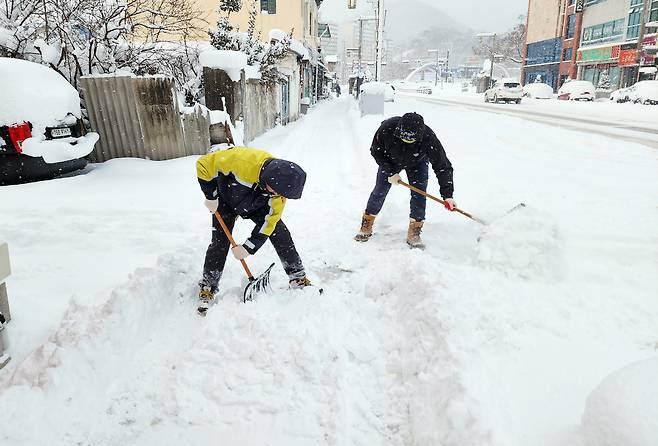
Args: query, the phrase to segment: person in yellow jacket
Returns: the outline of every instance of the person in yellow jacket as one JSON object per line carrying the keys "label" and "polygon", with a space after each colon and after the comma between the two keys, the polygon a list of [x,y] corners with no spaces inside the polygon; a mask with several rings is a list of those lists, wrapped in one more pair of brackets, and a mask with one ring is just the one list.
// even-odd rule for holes
{"label": "person in yellow jacket", "polygon": [[[287,199],[297,199],[301,198],[307,175],[300,166],[290,161],[279,159],[264,151],[245,147],[235,147],[201,156],[197,162],[197,177],[205,198],[204,204],[212,214],[218,211],[231,231],[238,216],[256,223],[250,237],[242,244],[231,249],[233,254],[239,261],[254,253],[269,239],[274,247],[290,280],[291,287],[300,288],[311,284],[306,276],[304,267],[288,229],[281,218]],[[199,295],[200,299],[207,302],[212,301],[217,291],[229,249],[229,241],[214,215],[212,221],[212,239],[206,253]]]}

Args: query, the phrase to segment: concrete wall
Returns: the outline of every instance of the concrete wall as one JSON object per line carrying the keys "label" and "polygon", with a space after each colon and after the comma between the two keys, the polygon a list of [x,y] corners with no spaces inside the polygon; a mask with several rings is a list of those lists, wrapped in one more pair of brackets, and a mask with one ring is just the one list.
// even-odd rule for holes
{"label": "concrete wall", "polygon": [[528,13],[528,30],[526,40],[526,44],[531,43],[538,42],[554,38],[560,36],[561,25],[560,14],[561,8],[560,6],[563,0],[529,0]]}
{"label": "concrete wall", "polygon": [[610,21],[624,18],[627,24],[630,0],[609,0],[594,5],[588,6],[585,10],[583,16],[583,28],[600,24]]}
{"label": "concrete wall", "polygon": [[190,116],[181,117],[175,93],[173,80],[165,78],[145,78],[125,76],[86,76],[81,79],[82,90],[93,130],[99,133],[100,139],[91,155],[93,162],[100,162],[119,157],[135,157],[154,160],[163,160],[192,155],[207,153],[210,147],[209,128],[209,117],[198,110]]}

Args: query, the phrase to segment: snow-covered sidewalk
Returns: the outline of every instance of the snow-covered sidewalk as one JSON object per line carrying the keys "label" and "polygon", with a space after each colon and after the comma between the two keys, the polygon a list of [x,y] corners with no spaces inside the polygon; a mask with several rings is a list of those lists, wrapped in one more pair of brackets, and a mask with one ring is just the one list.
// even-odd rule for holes
{"label": "snow-covered sidewalk", "polygon": [[[408,192],[394,188],[376,224],[376,235],[364,246],[352,241],[375,176],[375,166],[367,148],[382,116],[360,118],[350,97],[319,105],[299,122],[272,131],[251,144],[297,162],[310,174],[303,200],[289,202],[284,216],[312,279],[326,289],[321,297],[313,290],[289,291],[280,265],[273,274],[275,293],[250,304],[241,304],[242,270],[230,258],[222,285],[223,299],[203,321],[195,315],[195,293],[211,226],[194,173],[195,157],[164,162],[122,159],[94,166],[86,175],[0,189],[0,238],[9,241],[14,272],[8,283],[14,319],[10,325],[12,364],[0,374],[0,438],[3,444],[181,445],[222,444],[261,445],[581,445],[579,423],[587,395],[611,372],[635,360],[656,356],[658,307],[656,273],[658,264],[657,153],[646,148],[522,120],[407,100],[387,105],[387,115],[417,110],[436,131],[455,167],[456,199],[460,206],[493,223],[486,230],[429,202],[424,251],[410,251],[404,243],[408,211]],[[251,262],[258,272],[277,258],[269,243]],[[523,211],[496,219],[521,200],[529,206]],[[252,228],[238,222],[235,238],[242,240]]]}

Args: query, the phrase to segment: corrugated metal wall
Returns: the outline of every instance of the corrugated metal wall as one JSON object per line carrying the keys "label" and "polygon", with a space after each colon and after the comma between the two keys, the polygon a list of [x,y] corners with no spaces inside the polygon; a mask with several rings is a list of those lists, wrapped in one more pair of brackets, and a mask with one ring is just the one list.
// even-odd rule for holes
{"label": "corrugated metal wall", "polygon": [[191,155],[207,153],[210,147],[209,126],[209,117],[199,109],[191,114],[181,116],[175,94],[173,80],[164,78],[118,76],[90,76],[81,78],[81,84],[92,128],[101,136],[91,156],[94,162],[100,162],[119,157],[134,157],[155,160],[164,160]]}

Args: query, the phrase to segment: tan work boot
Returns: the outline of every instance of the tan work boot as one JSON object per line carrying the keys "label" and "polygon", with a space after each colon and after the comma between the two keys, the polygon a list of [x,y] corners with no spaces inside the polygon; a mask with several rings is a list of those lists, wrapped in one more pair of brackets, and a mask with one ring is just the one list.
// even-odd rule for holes
{"label": "tan work boot", "polygon": [[415,248],[424,248],[424,245],[420,236],[423,226],[424,222],[410,219],[407,237],[407,243],[410,247]]}
{"label": "tan work boot", "polygon": [[362,217],[361,228],[358,234],[353,239],[359,242],[365,242],[369,240],[373,233],[373,226],[376,216],[364,213]]}
{"label": "tan work boot", "polygon": [[301,289],[312,285],[311,281],[305,276],[303,277],[289,280],[289,287],[292,289]]}

